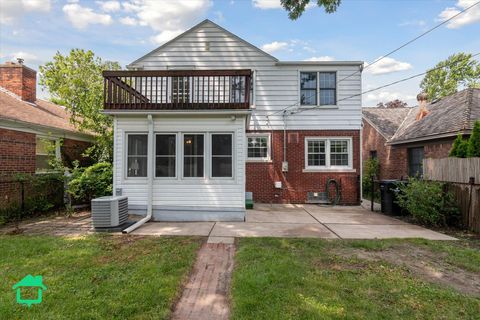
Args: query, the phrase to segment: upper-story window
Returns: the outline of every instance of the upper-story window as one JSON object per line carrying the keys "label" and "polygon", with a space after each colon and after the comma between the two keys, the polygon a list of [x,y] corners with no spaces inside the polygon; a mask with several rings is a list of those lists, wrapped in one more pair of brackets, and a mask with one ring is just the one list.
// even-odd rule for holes
{"label": "upper-story window", "polygon": [[190,85],[190,81],[189,77],[172,77],[172,102],[177,103],[188,103],[190,100],[190,92],[191,90]]}
{"label": "upper-story window", "polygon": [[336,72],[300,72],[300,101],[301,105],[336,105]]}

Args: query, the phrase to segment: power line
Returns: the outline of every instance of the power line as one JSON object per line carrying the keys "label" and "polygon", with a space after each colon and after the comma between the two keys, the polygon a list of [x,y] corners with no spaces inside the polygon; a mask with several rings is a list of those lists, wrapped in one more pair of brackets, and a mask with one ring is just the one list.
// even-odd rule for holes
{"label": "power line", "polygon": [[435,30],[440,27],[454,19],[460,15],[464,13],[480,3],[480,1],[477,2],[459,12],[448,19],[444,21],[432,28],[426,31],[409,41],[405,43],[397,48],[382,56],[381,57],[370,64],[369,64],[364,68],[360,71],[356,71],[353,73],[344,78],[340,79],[337,83],[339,83],[368,68],[389,56],[405,47],[419,39]]}
{"label": "power line", "polygon": [[[432,28],[426,31],[409,41],[405,43],[397,48],[382,56],[381,57],[365,67],[362,71],[357,71],[337,81],[337,84],[349,78],[358,73],[363,71],[376,63],[398,51],[419,39],[437,29],[447,23],[451,21],[460,15],[464,13],[480,3],[479,1],[464,9],[451,17]],[[273,113],[267,116],[267,122],[269,117],[277,114],[286,112],[287,110],[300,104],[300,102],[297,102]],[[417,77],[421,75],[426,74],[424,73],[417,75],[413,76],[413,78]],[[387,86],[395,84],[395,83],[387,85]],[[411,78],[404,80],[403,81],[409,80]],[[310,108],[313,109],[316,107]],[[307,111],[309,108],[306,108]]]}
{"label": "power line", "polygon": [[[456,63],[471,59],[472,58],[476,56],[480,55],[480,51],[479,53],[474,54],[467,58],[456,61],[453,64],[433,68],[421,73],[410,76],[381,86],[361,92],[361,93],[356,94],[337,100],[337,103],[346,100],[372,92],[391,86],[399,83],[404,82],[423,75],[427,74],[428,72],[444,68],[449,67],[455,64]],[[297,114],[306,111],[317,109],[320,107],[316,106],[315,107],[305,108],[300,109],[296,112],[292,112],[291,114]]]}

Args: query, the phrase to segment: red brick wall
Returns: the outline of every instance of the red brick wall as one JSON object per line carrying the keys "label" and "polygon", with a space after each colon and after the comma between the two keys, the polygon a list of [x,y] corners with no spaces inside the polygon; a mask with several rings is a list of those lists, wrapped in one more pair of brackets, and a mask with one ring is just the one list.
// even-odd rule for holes
{"label": "red brick wall", "polygon": [[24,101],[34,102],[36,99],[36,71],[27,67],[23,65],[10,62],[0,65],[0,86],[1,86],[21,97]]}
{"label": "red brick wall", "polygon": [[[308,191],[321,192],[325,191],[326,181],[331,178],[335,179],[341,184],[341,204],[347,204],[351,205],[359,203],[359,176],[360,172],[359,145],[359,130],[344,131],[333,130],[327,131],[315,130],[311,131],[297,130],[287,130],[287,160],[289,165],[288,172],[283,173],[281,169],[283,158],[283,131],[263,131],[272,133],[271,150],[272,162],[267,163],[257,162],[246,162],[246,191],[252,191],[255,202],[305,203]],[[353,147],[353,167],[357,172],[302,172],[305,166],[304,151],[306,136],[335,137],[339,136],[352,137]],[[282,189],[275,189],[274,181],[282,181]],[[298,134],[298,139],[288,139],[288,133]]]}
{"label": "red brick wall", "polygon": [[0,128],[0,175],[9,175],[15,173],[35,173],[35,148],[36,138],[35,134],[11,130],[3,129]]}
{"label": "red brick wall", "polygon": [[448,157],[450,150],[451,150],[454,139],[448,139],[450,140],[439,141],[431,143],[428,143],[424,145],[424,154],[425,158],[441,158]]}
{"label": "red brick wall", "polygon": [[387,146],[385,138],[367,122],[363,121],[364,126],[363,127],[362,156],[364,162],[370,158],[370,151],[376,150],[380,166],[380,170],[379,179],[399,179],[408,175],[408,153],[406,147]]}
{"label": "red brick wall", "polygon": [[68,139],[64,139],[61,151],[64,164],[69,167],[72,167],[73,160],[77,160],[80,162],[80,166],[87,166],[91,164],[91,159],[82,156],[86,149],[91,146],[91,143],[86,142],[82,141]]}

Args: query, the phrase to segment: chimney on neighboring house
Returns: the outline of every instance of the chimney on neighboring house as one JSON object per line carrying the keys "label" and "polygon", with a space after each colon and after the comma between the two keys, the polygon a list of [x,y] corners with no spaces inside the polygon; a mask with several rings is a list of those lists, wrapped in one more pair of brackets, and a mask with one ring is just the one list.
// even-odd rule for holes
{"label": "chimney on neighboring house", "polygon": [[36,98],[36,71],[28,67],[23,64],[23,59],[18,58],[17,61],[19,62],[5,62],[4,64],[0,64],[0,86],[6,89],[19,96],[23,100],[29,102],[35,102]]}
{"label": "chimney on neighboring house", "polygon": [[419,109],[417,113],[416,118],[417,121],[423,119],[429,112],[426,106],[428,101],[427,100],[427,94],[424,92],[422,92],[417,95],[417,99],[419,107]]}

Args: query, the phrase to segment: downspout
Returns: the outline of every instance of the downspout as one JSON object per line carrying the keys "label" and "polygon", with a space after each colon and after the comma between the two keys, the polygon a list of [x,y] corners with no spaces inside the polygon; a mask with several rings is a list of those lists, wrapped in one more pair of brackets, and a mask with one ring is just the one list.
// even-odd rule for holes
{"label": "downspout", "polygon": [[[359,157],[360,163],[360,169],[359,167],[360,175],[360,191],[359,189],[360,197],[360,206],[363,201],[363,121],[362,119],[360,130],[360,148],[359,146],[360,153]],[[352,149],[353,151],[353,146]]]}
{"label": "downspout", "polygon": [[153,126],[153,122],[152,115],[148,114],[147,118],[148,122],[148,153],[147,151],[148,156],[147,163],[148,181],[147,215],[143,218],[131,226],[121,232],[126,234],[130,233],[141,226],[152,218],[153,208],[153,155],[154,145]]}
{"label": "downspout", "polygon": [[286,141],[286,125],[287,127],[286,120],[287,122],[286,115],[286,110],[284,110],[283,115],[283,121],[284,125],[283,132],[283,162],[284,162],[288,161],[286,159],[287,146]]}

